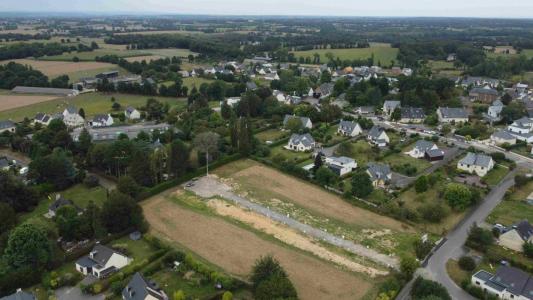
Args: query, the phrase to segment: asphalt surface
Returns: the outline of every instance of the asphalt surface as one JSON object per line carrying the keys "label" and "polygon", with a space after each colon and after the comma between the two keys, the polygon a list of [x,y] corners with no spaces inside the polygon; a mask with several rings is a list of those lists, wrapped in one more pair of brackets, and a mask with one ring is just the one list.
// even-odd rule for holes
{"label": "asphalt surface", "polygon": [[233,193],[231,187],[221,182],[216,177],[207,176],[201,178],[191,186],[185,185],[185,188],[204,198],[210,198],[215,196],[219,196],[223,198],[234,202],[239,206],[244,207],[269,218],[275,221],[286,225],[313,238],[324,241],[332,245],[339,247],[357,255],[365,257],[384,266],[390,267],[398,269],[399,263],[395,257],[388,256],[377,252],[364,246],[342,238],[300,222],[292,218],[288,215],[281,214],[269,209],[269,208],[250,201]]}

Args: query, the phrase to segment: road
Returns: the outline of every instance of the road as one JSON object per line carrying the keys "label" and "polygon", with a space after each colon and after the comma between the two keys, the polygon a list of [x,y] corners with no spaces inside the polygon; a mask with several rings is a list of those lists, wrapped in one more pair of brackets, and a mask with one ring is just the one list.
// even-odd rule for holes
{"label": "road", "polygon": [[235,194],[229,186],[219,181],[216,177],[211,176],[201,177],[198,181],[195,181],[193,186],[189,186],[185,185],[185,189],[192,191],[203,198],[210,198],[215,196],[219,196],[227,200],[233,201],[238,205],[265,216],[275,221],[286,225],[315,239],[324,241],[330,244],[341,248],[355,254],[369,259],[384,266],[398,269],[399,265],[397,258],[382,254],[364,246],[342,238],[300,222],[292,218],[288,215],[283,215]]}

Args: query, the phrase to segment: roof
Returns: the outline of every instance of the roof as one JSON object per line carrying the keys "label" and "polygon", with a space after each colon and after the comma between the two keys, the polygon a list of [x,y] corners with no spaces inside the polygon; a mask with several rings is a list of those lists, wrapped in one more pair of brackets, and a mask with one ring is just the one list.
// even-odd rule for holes
{"label": "roof", "polygon": [[130,106],[129,105],[126,109],[126,112],[129,114],[133,113],[136,109],[134,107]]}
{"label": "roof", "polygon": [[369,130],[368,134],[371,138],[376,139],[384,132],[384,129],[376,125],[375,125]]}
{"label": "roof", "polygon": [[443,107],[439,107],[438,111],[439,110],[443,118],[450,119],[456,119],[460,118],[467,119],[468,115],[467,111],[463,108],[455,108]]}
{"label": "roof", "polygon": [[372,163],[368,163],[367,167],[372,179],[377,180],[379,179],[384,180],[388,180],[388,176],[391,175],[391,170],[389,165],[384,164]]}
{"label": "roof", "polygon": [[352,131],[359,126],[359,124],[355,122],[349,121],[347,121],[341,120],[339,126],[342,130],[349,132],[353,132]]}
{"label": "roof", "polygon": [[525,241],[529,240],[530,237],[533,236],[533,228],[530,223],[526,220],[523,220],[517,223],[518,224],[513,225],[513,229],[515,229],[522,239]]}
{"label": "roof", "polygon": [[54,201],[49,207],[49,210],[56,211],[60,208],[67,205],[74,205],[72,201],[61,196],[59,196],[59,198]]}
{"label": "roof", "polygon": [[426,116],[423,108],[407,107],[403,108],[401,108],[401,118],[404,119],[424,119]]}
{"label": "roof", "polygon": [[9,120],[4,120],[6,121],[0,121],[0,129],[3,129],[15,127],[15,123]]}
{"label": "roof", "polygon": [[501,100],[497,99],[499,100],[495,100],[492,104],[492,106],[504,106],[504,105]]}
{"label": "roof", "polygon": [[514,136],[507,131],[505,130],[499,130],[501,131],[494,132],[492,135],[493,138],[495,138],[507,140],[514,140],[516,139],[515,136]]}
{"label": "roof", "polygon": [[328,158],[334,163],[338,165],[342,165],[351,164],[355,162],[356,161],[352,158],[343,156],[337,157],[335,157],[333,156]]}
{"label": "roof", "polygon": [[108,114],[98,114],[94,116],[93,121],[94,122],[105,122],[107,121],[112,117]]}
{"label": "roof", "polygon": [[10,164],[8,159],[5,157],[0,157],[0,168],[10,167],[9,166]]}
{"label": "roof", "polygon": [[70,114],[77,114],[78,112],[77,108],[73,106],[68,106],[65,110]]}
{"label": "roof", "polygon": [[442,157],[444,156],[444,151],[440,149],[432,149],[434,150],[430,150],[426,151],[426,155],[431,158]]}
{"label": "roof", "polygon": [[358,108],[361,113],[370,113],[375,111],[375,110],[374,106],[362,106]]}
{"label": "roof", "polygon": [[12,92],[19,93],[30,93],[34,94],[36,93],[40,94],[61,95],[70,95],[78,93],[78,91],[71,89],[52,88],[40,87],[39,87],[38,87],[16,86],[16,87],[12,89]]}
{"label": "roof", "polygon": [[123,299],[130,300],[143,300],[147,298],[147,296],[151,296],[157,299],[162,300],[166,298],[162,296],[162,291],[159,287],[154,281],[148,280],[142,276],[138,271],[132,277],[132,278],[122,292]]}
{"label": "roof", "polygon": [[415,144],[415,148],[422,152],[424,152],[428,151],[436,145],[432,142],[431,142],[424,140],[418,140]]}
{"label": "roof", "polygon": [[317,90],[323,95],[323,96],[328,95],[332,93],[334,89],[334,83],[323,83],[314,91],[318,93]]}
{"label": "roof", "polygon": [[292,134],[290,138],[290,143],[293,144],[298,144],[302,143],[305,147],[312,147],[315,142],[315,141],[311,135],[307,133],[307,134],[300,135],[296,134]]}
{"label": "roof", "polygon": [[283,123],[284,127],[288,122],[289,120],[295,118],[300,119],[301,122],[303,127],[305,127],[310,120],[308,117],[301,117],[293,115],[285,115]]}
{"label": "roof", "polygon": [[396,108],[401,106],[401,102],[397,100],[388,100],[384,102],[383,108],[386,110],[394,110]]}
{"label": "roof", "polygon": [[105,266],[106,264],[113,254],[118,254],[124,256],[124,255],[104,245],[96,244],[90,254],[79,259],[76,263],[79,264],[88,264],[88,261],[92,261],[94,263],[93,266],[96,265]]}
{"label": "roof", "polygon": [[459,161],[460,164],[470,165],[474,165],[482,167],[488,168],[490,163],[493,159],[491,157],[483,154],[479,154],[471,152],[469,152],[464,158]]}
{"label": "roof", "polygon": [[501,266],[496,272],[496,274],[492,277],[490,281],[496,283],[500,284],[504,286],[512,293],[516,295],[520,295],[523,289],[527,283],[530,277],[527,273],[517,268],[506,266]]}
{"label": "roof", "polygon": [[486,87],[482,87],[484,88],[474,88],[470,91],[471,95],[472,93],[476,94],[484,94],[496,96],[498,95],[498,91],[497,90]]}
{"label": "roof", "polygon": [[0,298],[0,300],[34,300],[36,299],[34,295],[31,293],[26,292],[19,289],[14,293],[10,295]]}
{"label": "roof", "polygon": [[247,89],[249,90],[253,90],[257,89],[257,85],[254,82],[250,81],[251,82],[247,82],[246,85]]}
{"label": "roof", "polygon": [[486,281],[490,279],[493,275],[487,271],[481,270],[479,271],[473,275],[473,277]]}

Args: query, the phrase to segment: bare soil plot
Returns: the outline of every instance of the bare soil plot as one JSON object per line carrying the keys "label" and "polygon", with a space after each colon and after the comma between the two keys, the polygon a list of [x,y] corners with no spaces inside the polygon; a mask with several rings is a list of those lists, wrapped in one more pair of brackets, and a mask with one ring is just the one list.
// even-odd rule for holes
{"label": "bare soil plot", "polygon": [[66,74],[98,69],[111,68],[115,66],[109,63],[99,62],[81,62],[55,61],[49,61],[26,59],[16,59],[8,61],[2,63],[6,64],[11,61],[24,65],[28,65],[42,72],[46,75],[52,77],[61,75]]}
{"label": "bare soil plot", "polygon": [[4,94],[0,94],[0,111],[4,111],[12,109],[26,106],[38,103],[52,100],[59,98],[56,96],[42,96],[18,95]]}
{"label": "bare soil plot", "polygon": [[247,160],[245,161],[238,161],[220,168],[215,171],[217,175],[235,180],[238,184],[242,184],[246,186],[248,190],[257,190],[266,192],[270,196],[280,195],[300,206],[328,217],[340,220],[348,224],[355,224],[367,228],[389,228],[398,231],[413,231],[407,225],[393,219],[359,208],[348,203],[342,199],[315,186],[290,176],[284,174],[276,170],[252,161]]}
{"label": "bare soil plot", "polygon": [[172,241],[186,247],[197,254],[231,273],[243,277],[248,275],[256,259],[263,255],[271,254],[279,260],[286,270],[295,286],[301,299],[360,299],[371,289],[372,284],[355,275],[341,270],[325,262],[302,253],[282,247],[259,237],[251,232],[216,217],[211,217],[185,209],[167,199],[161,194],[146,201],[142,204],[145,216],[151,227],[151,231]]}

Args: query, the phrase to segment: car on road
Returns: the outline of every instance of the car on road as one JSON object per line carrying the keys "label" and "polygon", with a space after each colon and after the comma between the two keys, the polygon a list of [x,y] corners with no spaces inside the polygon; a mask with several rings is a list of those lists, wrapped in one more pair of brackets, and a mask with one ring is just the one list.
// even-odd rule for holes
{"label": "car on road", "polygon": [[195,184],[192,182],[190,182],[186,184],[185,187],[189,188],[194,186]]}

